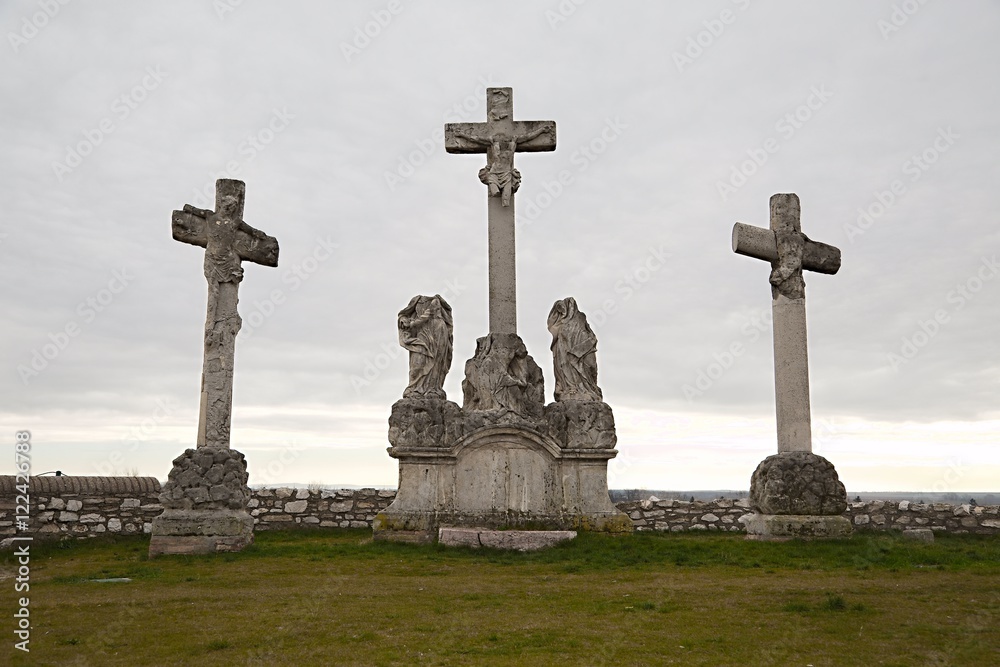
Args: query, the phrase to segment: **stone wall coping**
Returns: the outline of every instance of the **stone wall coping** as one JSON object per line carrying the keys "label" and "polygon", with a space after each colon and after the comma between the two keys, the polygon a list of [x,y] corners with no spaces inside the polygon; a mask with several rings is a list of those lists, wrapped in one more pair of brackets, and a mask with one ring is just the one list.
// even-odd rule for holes
{"label": "stone wall coping", "polygon": [[[39,495],[86,494],[93,495],[128,496],[158,494],[162,488],[159,481],[156,477],[108,476],[64,476],[30,476],[29,481],[29,492],[31,496]],[[3,474],[0,478],[0,497],[16,495],[17,477]]]}

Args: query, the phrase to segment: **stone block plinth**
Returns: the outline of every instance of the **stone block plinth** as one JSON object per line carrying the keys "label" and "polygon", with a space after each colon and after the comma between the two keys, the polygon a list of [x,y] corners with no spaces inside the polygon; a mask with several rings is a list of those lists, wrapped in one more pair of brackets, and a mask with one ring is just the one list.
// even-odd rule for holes
{"label": "stone block plinth", "polygon": [[574,539],[577,535],[577,531],[519,531],[515,530],[499,531],[476,528],[455,528],[443,527],[439,529],[438,543],[447,546],[463,546],[473,548],[489,548],[524,552],[533,551],[551,547],[562,542]]}
{"label": "stone block plinth", "polygon": [[240,551],[253,543],[253,518],[245,511],[217,509],[189,510],[168,509],[153,519],[149,556],[176,554],[203,554]]}
{"label": "stone block plinth", "polygon": [[746,526],[747,539],[763,541],[785,541],[793,539],[832,539],[849,537],[853,531],[850,521],[843,516],[793,515],[772,515],[755,513],[742,516],[738,520]]}

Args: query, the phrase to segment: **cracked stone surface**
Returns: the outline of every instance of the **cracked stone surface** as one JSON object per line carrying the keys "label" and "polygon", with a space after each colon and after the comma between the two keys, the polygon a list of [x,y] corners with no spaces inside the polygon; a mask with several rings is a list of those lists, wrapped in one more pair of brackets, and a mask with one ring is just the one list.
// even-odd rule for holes
{"label": "cracked stone surface", "polygon": [[752,475],[750,494],[751,507],[760,514],[775,515],[839,515],[847,511],[847,497],[845,488],[831,462],[824,458],[810,452],[794,451],[778,453],[767,458],[760,464]]}

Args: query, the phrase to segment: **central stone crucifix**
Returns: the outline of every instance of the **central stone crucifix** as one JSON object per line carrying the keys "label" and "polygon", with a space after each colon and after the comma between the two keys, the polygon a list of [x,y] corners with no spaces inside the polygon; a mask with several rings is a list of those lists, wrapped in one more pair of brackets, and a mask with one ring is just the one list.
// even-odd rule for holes
{"label": "central stone crucifix", "polygon": [[554,121],[513,121],[512,88],[487,88],[487,123],[450,123],[445,125],[445,147],[448,153],[487,153],[487,165],[479,173],[480,180],[488,187],[489,333],[517,334],[514,194],[520,185],[520,173],[513,167],[514,152],[554,151],[556,147],[556,126]]}
{"label": "central stone crucifix", "polygon": [[487,163],[478,176],[488,188],[489,332],[477,339],[474,356],[465,362],[461,406],[447,399],[443,386],[453,358],[452,309],[439,295],[416,295],[397,317],[400,344],[410,352],[409,383],[389,416],[389,455],[399,461],[399,489],[392,504],[373,519],[374,539],[459,542],[452,532],[457,527],[470,528],[476,544],[485,543],[482,531],[524,529],[539,531],[595,530],[615,533],[632,531],[631,520],[609,501],[606,463],[617,455],[614,416],[597,383],[596,338],[572,297],[557,302],[548,318],[556,380],[554,404],[545,405],[544,375],[518,334],[516,312],[514,195],[521,181],[513,160],[516,152],[551,151],[557,147],[554,121],[514,121],[511,88],[488,88],[486,122],[445,124],[445,149],[450,153],[487,153]]}

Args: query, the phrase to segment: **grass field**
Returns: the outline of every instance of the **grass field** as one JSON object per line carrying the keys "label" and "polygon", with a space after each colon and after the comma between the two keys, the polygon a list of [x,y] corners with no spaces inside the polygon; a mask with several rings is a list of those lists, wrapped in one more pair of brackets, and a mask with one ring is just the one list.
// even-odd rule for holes
{"label": "grass field", "polygon": [[[14,650],[15,560],[8,551],[0,559],[5,644],[0,650],[0,664],[25,665],[708,665],[873,665],[1000,666],[1000,539],[941,535],[933,545],[874,535],[833,542],[753,543],[734,535],[639,534],[618,538],[589,534],[543,553],[519,554],[371,542],[370,530],[260,533],[254,546],[240,554],[147,559],[148,538],[118,538],[33,546],[31,566],[31,653]],[[131,578],[129,583],[96,583],[92,579]]]}

